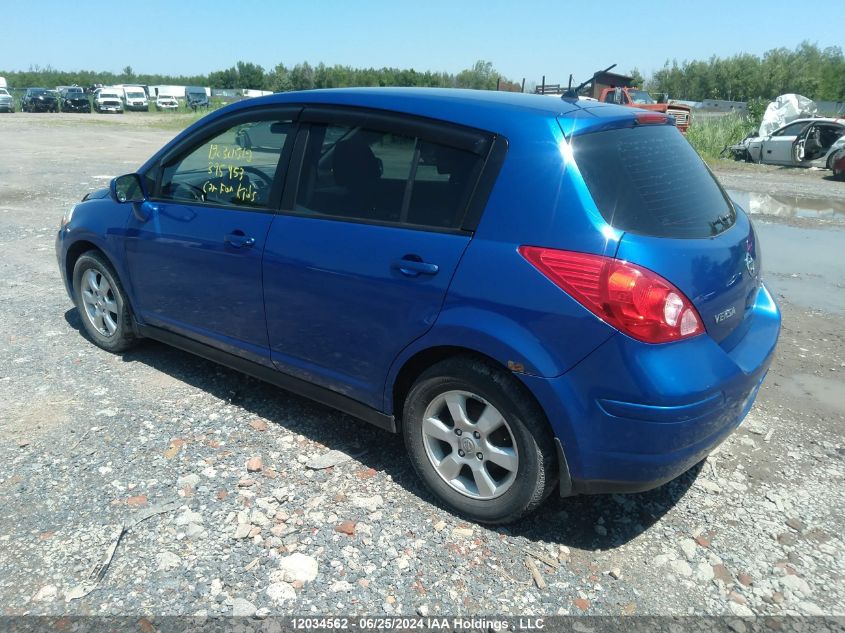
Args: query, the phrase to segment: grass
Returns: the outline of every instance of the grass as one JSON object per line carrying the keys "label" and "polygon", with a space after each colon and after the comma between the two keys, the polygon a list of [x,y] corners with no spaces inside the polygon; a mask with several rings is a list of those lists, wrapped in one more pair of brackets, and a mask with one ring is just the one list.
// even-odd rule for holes
{"label": "grass", "polygon": [[722,116],[694,118],[686,136],[688,140],[700,155],[707,161],[713,161],[718,159],[720,153],[726,145],[730,145],[740,142],[749,132],[755,128],[754,122],[746,116],[738,114],[727,114]]}
{"label": "grass", "polygon": [[[149,127],[167,130],[181,130],[186,128],[207,115],[213,110],[202,109],[195,111],[159,112],[153,107],[149,112],[157,116],[150,116]],[[132,113],[144,116],[149,116],[149,114],[141,113]]]}

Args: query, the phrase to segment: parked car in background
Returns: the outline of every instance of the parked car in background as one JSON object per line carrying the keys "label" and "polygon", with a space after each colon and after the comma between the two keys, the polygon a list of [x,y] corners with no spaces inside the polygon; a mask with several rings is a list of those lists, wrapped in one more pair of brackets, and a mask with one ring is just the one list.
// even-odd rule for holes
{"label": "parked car in background", "polygon": [[122,114],[124,112],[123,103],[121,96],[117,89],[108,88],[104,88],[97,91],[93,100],[95,110],[100,113],[113,112]]}
{"label": "parked car in background", "polygon": [[59,106],[56,93],[45,88],[28,88],[21,99],[20,108],[22,112],[58,112]]}
{"label": "parked car in background", "polygon": [[11,113],[15,112],[14,100],[12,96],[4,86],[0,90],[0,111]]}
{"label": "parked car in background", "polygon": [[156,99],[155,103],[156,109],[160,111],[165,110],[173,111],[174,110],[178,110],[179,105],[178,101],[175,97],[165,94],[159,94]]}
{"label": "parked car in background", "polygon": [[80,93],[85,94],[85,90],[79,86],[57,86],[56,89],[61,97],[68,93]]}
{"label": "parked car in background", "polygon": [[124,101],[126,110],[139,111],[149,111],[149,104],[147,96],[143,89],[139,87],[123,87],[124,97]]}
{"label": "parked car in background", "polygon": [[185,91],[186,105],[192,109],[195,110],[199,108],[209,108],[210,104],[207,93],[203,87],[186,87]]}
{"label": "parked car in background", "polygon": [[755,136],[744,140],[743,144],[747,147],[748,157],[752,162],[777,165],[804,166],[815,166],[831,169],[831,156],[845,134],[845,119],[815,117],[798,119],[781,126],[766,137]]}
{"label": "parked car in background", "polygon": [[844,147],[837,150],[831,157],[831,169],[832,169],[834,178],[838,180],[845,180],[845,147]]}
{"label": "parked car in background", "polygon": [[121,353],[142,337],[155,338],[317,400],[403,436],[413,466],[440,502],[475,521],[509,522],[538,507],[548,495],[648,490],[669,481],[701,461],[737,427],[748,412],[771,363],[780,329],[780,311],[761,277],[759,240],[749,217],[729,197],[668,116],[626,107],[503,92],[396,88],[293,92],[246,100],[218,110],[177,136],[134,173],[115,178],[108,189],[92,192],[65,213],[55,240],[59,272],[89,338],[103,349]]}
{"label": "parked car in background", "polygon": [[843,134],[832,145],[825,158],[825,166],[829,169],[833,170],[838,155],[845,151],[845,134]]}
{"label": "parked car in background", "polygon": [[83,91],[69,90],[64,92],[60,98],[60,106],[62,112],[78,112],[91,113],[91,105],[89,97]]}

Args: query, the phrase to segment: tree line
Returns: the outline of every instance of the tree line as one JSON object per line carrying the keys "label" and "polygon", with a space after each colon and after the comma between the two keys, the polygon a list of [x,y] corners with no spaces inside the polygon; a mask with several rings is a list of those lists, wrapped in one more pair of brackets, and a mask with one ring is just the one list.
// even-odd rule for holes
{"label": "tree line", "polygon": [[[479,60],[470,67],[457,73],[395,68],[355,68],[351,66],[301,63],[290,66],[280,63],[268,70],[255,63],[239,61],[231,67],[204,75],[136,74],[129,65],[120,73],[89,71],[64,71],[35,67],[25,71],[0,71],[11,87],[20,88],[36,86],[79,85],[134,83],[150,85],[193,85],[227,89],[247,88],[277,92],[352,86],[405,86],[467,88],[494,90],[521,91],[521,84],[503,77],[489,61]],[[840,47],[819,48],[815,43],[803,42],[793,50],[782,48],[771,49],[760,56],[744,53],[727,58],[712,57],[708,60],[669,61],[645,83],[647,89],[656,93],[666,93],[672,98],[693,100],[724,99],[739,101],[769,100],[781,94],[795,92],[816,100],[845,101],[845,57]],[[630,72],[638,86],[643,86],[641,73],[635,69]],[[563,77],[567,69],[549,69]]]}
{"label": "tree line", "polygon": [[654,73],[647,86],[650,91],[669,94],[672,98],[693,100],[724,99],[737,101],[768,100],[785,93],[797,93],[818,101],[845,101],[845,58],[840,47],[820,48],[816,45],[805,41],[792,50],[785,48],[772,49],[759,56],[745,53],[726,58],[713,57],[705,61],[666,62],[663,68]]}
{"label": "tree line", "polygon": [[350,66],[300,63],[289,67],[282,63],[269,70],[250,62],[239,61],[232,67],[202,75],[136,74],[130,66],[126,66],[121,73],[94,71],[61,71],[48,67],[33,67],[26,71],[0,71],[0,75],[5,77],[9,86],[17,88],[68,85],[89,86],[99,84],[105,85],[135,83],[146,85],[193,85],[227,89],[244,88],[277,92],[352,86],[405,86],[467,88],[494,90],[520,91],[521,85],[503,77],[489,61],[479,60],[471,67],[456,73],[424,71],[386,67],[382,68],[354,68]]}

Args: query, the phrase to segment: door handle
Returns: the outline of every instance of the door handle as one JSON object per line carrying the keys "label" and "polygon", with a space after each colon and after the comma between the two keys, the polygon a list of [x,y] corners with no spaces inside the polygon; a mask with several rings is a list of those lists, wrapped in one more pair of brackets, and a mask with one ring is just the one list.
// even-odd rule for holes
{"label": "door handle", "polygon": [[237,230],[225,236],[224,242],[233,247],[236,248],[252,247],[255,243],[255,238],[246,236],[241,230]]}
{"label": "door handle", "polygon": [[403,258],[392,262],[391,268],[398,271],[402,274],[409,277],[416,277],[421,274],[434,275],[439,271],[439,266],[435,264],[424,262],[419,256],[413,255],[407,255]]}

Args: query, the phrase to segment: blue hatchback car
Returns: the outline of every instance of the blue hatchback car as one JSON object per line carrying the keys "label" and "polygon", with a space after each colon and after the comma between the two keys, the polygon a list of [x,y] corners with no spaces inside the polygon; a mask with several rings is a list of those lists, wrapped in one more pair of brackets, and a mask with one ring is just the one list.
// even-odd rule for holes
{"label": "blue hatchback car", "polygon": [[444,504],[475,521],[510,522],[535,508],[556,489],[561,494],[643,491],[671,480],[707,456],[745,417],[770,364],[780,329],[780,312],[761,279],[760,250],[754,229],[672,123],[663,115],[610,105],[520,94],[432,89],[348,89],[279,94],[234,104],[209,115],[175,138],[133,174],[115,178],[108,189],[92,193],[65,214],[55,243],[61,275],[93,342],[116,353],[145,337],[163,341],[281,386],[404,436],[411,461],[425,483]]}

